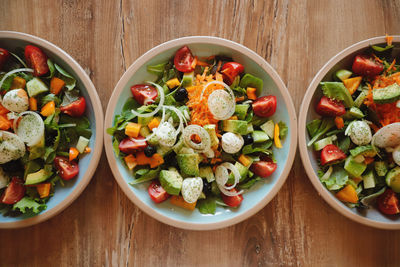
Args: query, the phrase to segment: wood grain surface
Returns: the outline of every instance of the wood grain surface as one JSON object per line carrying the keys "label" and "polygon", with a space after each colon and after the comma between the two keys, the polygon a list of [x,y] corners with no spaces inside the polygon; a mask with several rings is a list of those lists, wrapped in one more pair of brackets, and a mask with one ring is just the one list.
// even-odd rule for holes
{"label": "wood grain surface", "polygon": [[[186,231],[165,225],[147,216],[131,203],[119,188],[112,175],[104,154],[97,171],[88,187],[74,203],[59,215],[39,225],[17,230],[0,230],[0,266],[209,266],[392,266],[400,266],[400,231],[378,230],[352,222],[335,211],[320,198],[309,181],[297,153],[293,168],[286,183],[274,199],[256,215],[237,225],[225,229],[205,232]],[[400,34],[400,1],[380,0],[363,1],[329,0],[222,1],[218,0],[172,1],[159,0],[133,1],[72,1],[40,1],[0,0],[0,30],[11,30],[29,33],[46,39],[65,50],[87,70],[96,87],[105,110],[113,88],[128,66],[143,53],[161,43],[178,37],[194,35],[207,35],[223,37],[243,44],[264,57],[277,71],[289,89],[297,111],[305,91],[312,78],[327,60],[346,47],[361,40],[385,34]]]}

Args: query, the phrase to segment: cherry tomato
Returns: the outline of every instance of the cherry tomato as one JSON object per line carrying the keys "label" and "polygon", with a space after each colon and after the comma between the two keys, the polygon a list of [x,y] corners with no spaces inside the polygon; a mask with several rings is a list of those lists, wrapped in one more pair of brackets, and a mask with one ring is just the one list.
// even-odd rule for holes
{"label": "cherry tomato", "polygon": [[228,62],[224,64],[221,70],[221,72],[223,75],[224,81],[230,86],[238,75],[244,72],[244,66],[239,63],[235,62]]}
{"label": "cherry tomato", "polygon": [[374,77],[380,74],[383,70],[384,69],[383,64],[377,61],[371,57],[364,55],[357,55],[354,60],[352,67],[353,72],[359,75],[360,75],[373,78]]}
{"label": "cherry tomato", "polygon": [[35,46],[31,45],[27,45],[25,48],[25,57],[28,64],[30,66],[34,69],[34,75],[37,76],[41,76],[49,72],[49,68],[47,62],[47,57],[45,53],[39,48]]}
{"label": "cherry tomato", "polygon": [[340,116],[344,115],[346,113],[345,106],[340,102],[329,98],[325,96],[323,96],[320,100],[316,108],[316,112],[320,115],[323,116],[333,117]]}
{"label": "cherry tomato", "polygon": [[10,56],[9,52],[6,49],[0,48],[0,70],[2,70],[5,63],[8,59]]}
{"label": "cherry tomato", "polygon": [[78,164],[74,161],[69,161],[67,157],[60,156],[56,156],[54,160],[54,163],[56,168],[59,172],[61,178],[65,180],[69,180],[77,176],[79,172],[79,168]]}
{"label": "cherry tomato", "polygon": [[22,180],[16,177],[13,177],[7,188],[5,190],[0,199],[2,203],[7,204],[14,204],[21,200],[24,197],[25,193],[25,188],[24,184]]}
{"label": "cherry tomato", "polygon": [[393,190],[389,188],[387,188],[384,193],[377,198],[377,202],[379,210],[383,213],[389,215],[397,214],[400,213],[400,209],[399,202],[398,198]]}
{"label": "cherry tomato", "polygon": [[[221,193],[221,195],[223,202],[227,205],[231,207],[236,207],[240,205],[243,200],[243,196],[241,194],[236,196],[227,196]],[[239,192],[234,188],[229,191],[231,192]]]}
{"label": "cherry tomato", "polygon": [[158,92],[156,88],[150,85],[140,84],[138,84],[131,87],[131,91],[135,100],[141,105],[144,105],[146,100],[148,100],[147,101],[156,99],[158,95]]}
{"label": "cherry tomato", "polygon": [[265,161],[262,160],[255,162],[251,165],[250,169],[254,174],[263,178],[266,178],[272,174],[277,168],[277,164],[271,161]]}
{"label": "cherry tomato", "polygon": [[124,153],[127,154],[132,154],[138,151],[144,150],[147,146],[147,142],[141,139],[145,139],[141,136],[136,137],[138,138],[134,138],[138,141],[135,141],[130,138],[129,137],[122,140],[119,145],[119,150]]}
{"label": "cherry tomato", "polygon": [[277,104],[277,100],[275,96],[271,95],[267,96],[265,96],[257,98],[252,104],[252,109],[253,107],[254,114],[260,117],[269,117],[273,115],[276,111]]}
{"label": "cherry tomato", "polygon": [[324,147],[321,152],[321,165],[323,165],[335,163],[344,159],[346,159],[346,154],[342,151],[336,145],[330,144]]}
{"label": "cherry tomato", "polygon": [[168,194],[160,184],[159,181],[153,181],[150,185],[148,189],[148,193],[152,200],[157,203],[160,203],[164,201],[169,198],[170,195]]}
{"label": "cherry tomato", "polygon": [[193,71],[192,65],[194,58],[190,50],[187,46],[184,46],[178,50],[175,55],[174,60],[174,64],[176,69],[181,72],[189,72]]}
{"label": "cherry tomato", "polygon": [[86,102],[85,98],[81,96],[79,99],[65,106],[61,106],[60,108],[61,112],[62,112],[69,115],[73,117],[80,117],[84,114],[86,107]]}

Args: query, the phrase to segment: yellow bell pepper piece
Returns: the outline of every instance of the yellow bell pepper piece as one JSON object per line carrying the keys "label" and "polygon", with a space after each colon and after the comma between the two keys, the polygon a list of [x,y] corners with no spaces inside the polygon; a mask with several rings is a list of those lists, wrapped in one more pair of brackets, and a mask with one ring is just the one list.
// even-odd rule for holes
{"label": "yellow bell pepper piece", "polygon": [[278,148],[282,148],[282,146],[279,136],[279,130],[280,132],[279,125],[277,124],[275,124],[274,131],[274,138],[275,146]]}
{"label": "yellow bell pepper piece", "polygon": [[177,196],[173,195],[170,199],[170,203],[174,205],[178,206],[185,209],[193,211],[195,208],[197,202],[191,203],[186,202],[183,198],[182,196]]}
{"label": "yellow bell pepper piece", "polygon": [[141,125],[137,123],[129,122],[125,128],[125,134],[130,137],[135,138],[139,136],[139,132],[140,132]]}
{"label": "yellow bell pepper piece", "polygon": [[178,79],[176,78],[172,78],[174,79],[169,80],[166,82],[167,86],[171,89],[176,87],[180,85],[180,83]]}
{"label": "yellow bell pepper piece", "polygon": [[51,115],[55,112],[55,102],[53,101],[51,101],[47,103],[42,107],[41,111],[41,115],[45,116],[46,117],[50,116]]}
{"label": "yellow bell pepper piece", "polygon": [[350,185],[348,185],[343,188],[343,189],[336,193],[336,197],[340,200],[344,202],[357,203],[358,201],[358,196],[356,191],[354,187]]}

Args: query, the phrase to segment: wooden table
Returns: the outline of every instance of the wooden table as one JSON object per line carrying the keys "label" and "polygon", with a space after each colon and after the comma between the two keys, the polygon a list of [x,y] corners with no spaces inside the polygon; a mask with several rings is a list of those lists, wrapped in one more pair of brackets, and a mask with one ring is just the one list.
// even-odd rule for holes
{"label": "wooden table", "polygon": [[[98,169],[84,193],[68,208],[56,217],[38,225],[23,229],[0,231],[0,266],[123,266],[191,266],[198,265],[229,266],[301,265],[310,266],[391,266],[400,264],[400,231],[383,231],[364,226],[351,221],[336,212],[319,197],[309,181],[297,153],[293,168],[286,183],[276,197],[261,211],[251,218],[235,226],[216,231],[200,232],[181,230],[161,223],[144,214],[127,199],[114,180],[104,154]],[[400,34],[400,1],[350,1],[344,0],[288,1],[202,1],[124,1],[36,1],[2,0],[0,11],[0,30],[13,30],[33,34],[48,40],[65,50],[87,70],[97,89],[105,110],[114,86],[129,65],[142,54],[156,45],[178,37],[193,35],[209,35],[223,37],[243,44],[264,57],[279,73],[291,93],[297,110],[310,80],[327,60],[346,47],[361,40],[385,34]]]}

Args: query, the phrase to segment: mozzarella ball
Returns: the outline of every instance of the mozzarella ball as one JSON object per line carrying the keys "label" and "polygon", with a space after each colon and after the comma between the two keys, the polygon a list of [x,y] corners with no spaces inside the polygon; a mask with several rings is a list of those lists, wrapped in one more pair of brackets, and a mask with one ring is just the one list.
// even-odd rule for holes
{"label": "mozzarella ball", "polygon": [[239,152],[244,144],[244,141],[242,136],[241,135],[229,132],[226,133],[222,135],[222,147],[225,152],[232,154]]}
{"label": "mozzarella ball", "polygon": [[372,133],[370,128],[367,122],[363,121],[355,121],[351,123],[351,128],[349,134],[349,135],[353,143],[357,145],[366,145],[370,143],[372,139]]}
{"label": "mozzarella ball", "polygon": [[28,96],[25,90],[21,89],[15,89],[6,93],[3,98],[2,104],[4,107],[10,111],[16,112],[20,113],[21,112],[27,111],[29,107],[29,101]]}
{"label": "mozzarella ball", "polygon": [[392,156],[395,163],[400,166],[400,144],[399,147],[398,145],[394,151],[393,150]]}
{"label": "mozzarella ball", "polygon": [[201,178],[200,177],[197,177],[193,178],[187,178],[183,180],[181,192],[183,197],[185,201],[189,203],[193,203],[197,201],[200,196],[203,189],[203,182]]}

